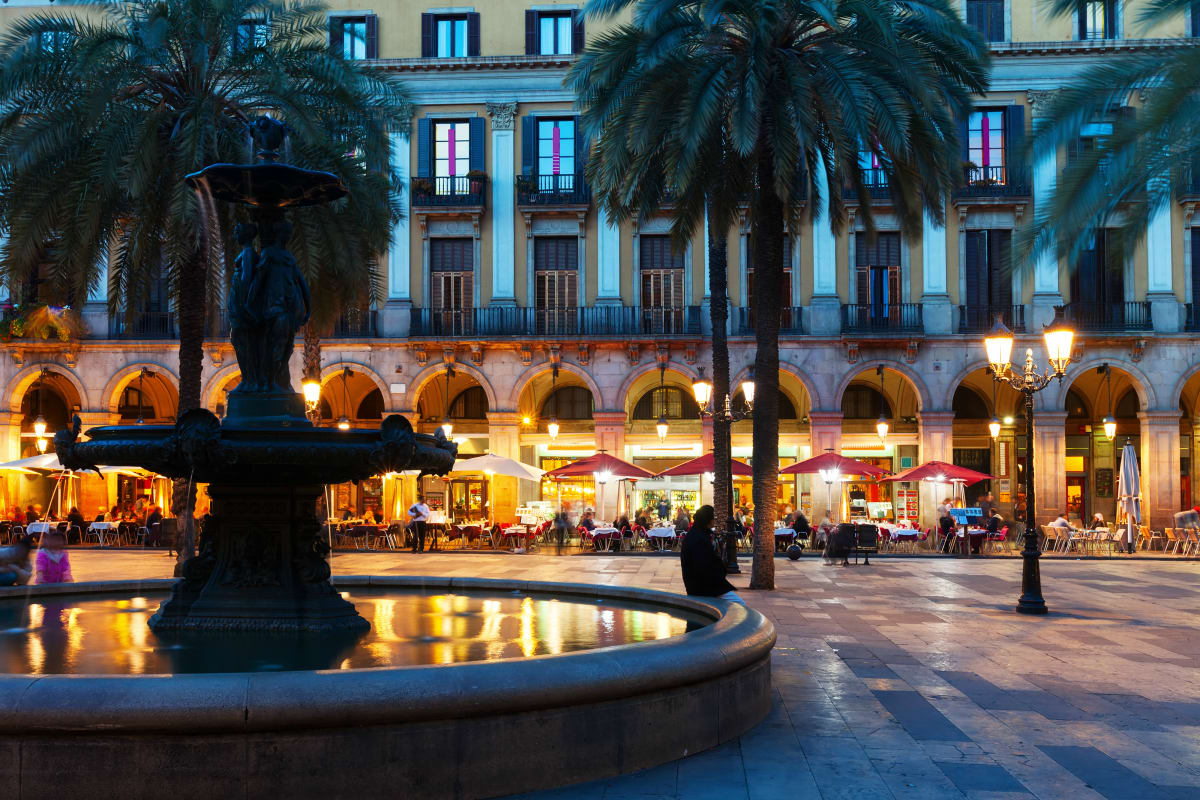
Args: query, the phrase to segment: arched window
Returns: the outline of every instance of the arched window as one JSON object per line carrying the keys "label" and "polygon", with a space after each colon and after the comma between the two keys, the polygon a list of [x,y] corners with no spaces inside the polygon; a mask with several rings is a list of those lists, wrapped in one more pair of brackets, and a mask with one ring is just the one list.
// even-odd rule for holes
{"label": "arched window", "polygon": [[476,420],[485,419],[489,408],[485,390],[479,386],[471,386],[458,394],[451,405],[449,415],[453,419],[467,419]]}
{"label": "arched window", "polygon": [[383,415],[384,405],[382,394],[377,387],[367,394],[360,403],[356,412],[356,419],[368,420],[381,419]]}
{"label": "arched window", "polygon": [[57,391],[43,383],[39,386],[35,386],[25,393],[22,403],[22,431],[32,431],[35,420],[40,414],[47,423],[47,436],[51,438],[55,432],[68,426],[70,417],[67,403]]}
{"label": "arched window", "polygon": [[960,386],[956,389],[952,402],[952,409],[956,419],[988,419],[991,415],[983,398],[974,390],[965,386]]}
{"label": "arched window", "polygon": [[1140,410],[1140,403],[1136,391],[1130,387],[1121,397],[1115,406],[1113,414],[1116,419],[1136,419],[1138,411]]}
{"label": "arched window", "polygon": [[1090,415],[1082,398],[1074,389],[1069,389],[1066,395],[1065,404],[1065,409],[1069,418],[1080,419],[1090,419]]}
{"label": "arched window", "polygon": [[128,386],[122,392],[118,407],[119,416],[123,420],[149,419],[156,417],[155,410],[148,394],[140,390],[135,386]]}
{"label": "arched window", "polygon": [[893,417],[890,405],[885,397],[875,387],[860,385],[852,385],[846,389],[842,397],[841,406],[844,419],[858,420],[863,419],[877,420],[881,415],[889,419]]}
{"label": "arched window", "polygon": [[541,417],[546,418],[553,416],[560,420],[580,420],[593,419],[593,398],[591,392],[584,387],[566,386],[558,389],[548,396],[541,408]]}
{"label": "arched window", "polygon": [[[781,389],[778,391],[778,420],[796,420],[798,417],[794,404],[789,396]],[[732,401],[732,406],[735,413],[745,413],[747,410],[743,393],[739,390],[735,395]]]}
{"label": "arched window", "polygon": [[657,420],[660,416],[678,420],[699,418],[699,409],[691,393],[672,386],[663,386],[654,388],[643,395],[635,406],[633,413],[633,420]]}

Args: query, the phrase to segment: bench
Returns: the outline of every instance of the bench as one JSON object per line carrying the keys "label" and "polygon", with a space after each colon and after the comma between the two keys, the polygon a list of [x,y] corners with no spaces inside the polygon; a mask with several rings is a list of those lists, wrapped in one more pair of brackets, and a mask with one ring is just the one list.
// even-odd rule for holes
{"label": "bench", "polygon": [[856,525],[842,522],[828,538],[824,555],[827,564],[831,564],[840,558],[842,566],[849,566],[849,556],[853,554],[857,565],[859,555],[864,556],[863,565],[869,565],[869,554],[878,552],[879,531],[876,525]]}

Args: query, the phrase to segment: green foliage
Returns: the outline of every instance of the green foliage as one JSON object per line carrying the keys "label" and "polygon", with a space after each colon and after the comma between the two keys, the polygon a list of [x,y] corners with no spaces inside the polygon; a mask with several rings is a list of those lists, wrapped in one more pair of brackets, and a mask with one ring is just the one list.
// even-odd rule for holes
{"label": "green foliage", "polygon": [[36,339],[47,341],[51,339],[62,342],[68,342],[81,337],[85,332],[86,327],[77,312],[68,308],[36,303],[14,306],[6,306],[0,319],[0,342],[7,343],[14,339]]}
{"label": "green foliage", "polygon": [[[208,204],[184,184],[184,176],[214,162],[251,162],[254,154],[246,123],[265,113],[284,119],[291,132],[287,161],[336,173],[349,189],[349,197],[330,206],[295,210],[292,249],[313,287],[315,323],[328,325],[343,306],[367,303],[378,291],[377,259],[400,212],[398,174],[389,168],[389,131],[407,129],[410,112],[400,85],[384,73],[333,56],[327,48],[325,7],[306,0],[132,0],[94,4],[85,18],[57,12],[37,13],[14,22],[0,41],[0,226],[10,236],[0,256],[0,274],[20,279],[44,263],[51,283],[66,296],[83,296],[102,279],[97,265],[109,262],[109,294],[113,314],[137,307],[163,269],[181,317],[181,359],[192,330],[182,319],[220,295],[226,265],[233,257],[232,226],[245,210]],[[267,19],[267,41],[232,47],[239,24],[247,18]],[[48,51],[32,44],[47,30],[70,32],[68,46]]]}

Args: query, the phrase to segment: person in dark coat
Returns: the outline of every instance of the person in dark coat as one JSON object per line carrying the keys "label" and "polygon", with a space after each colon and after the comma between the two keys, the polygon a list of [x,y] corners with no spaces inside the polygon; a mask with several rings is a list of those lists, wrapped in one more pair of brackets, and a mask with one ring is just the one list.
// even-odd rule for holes
{"label": "person in dark coat", "polygon": [[691,527],[685,535],[681,549],[681,568],[687,594],[712,597],[739,602],[744,602],[727,579],[725,565],[714,549],[712,538],[712,528],[716,512],[711,505],[706,505],[697,510]]}

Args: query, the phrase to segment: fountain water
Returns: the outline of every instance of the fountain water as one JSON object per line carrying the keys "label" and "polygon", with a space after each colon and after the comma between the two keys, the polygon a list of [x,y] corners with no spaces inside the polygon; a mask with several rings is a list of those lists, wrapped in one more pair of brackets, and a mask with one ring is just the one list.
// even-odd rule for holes
{"label": "fountain water", "polygon": [[356,631],[370,626],[333,588],[315,502],[324,485],[363,479],[381,473],[415,469],[442,475],[451,468],[458,449],[439,432],[433,436],[416,434],[404,416],[390,415],[377,430],[333,430],[313,427],[305,415],[303,397],[292,388],[289,364],[297,331],[309,316],[309,289],[287,245],[291,230],[284,209],[334,202],[347,193],[337,176],[279,162],[287,128],[277,120],[262,116],[252,126],[259,148],[259,164],[214,164],[187,177],[189,184],[207,198],[249,206],[251,222],[239,224],[234,232],[241,249],[227,304],[233,345],[243,381],[230,395],[224,421],[204,409],[187,411],[174,426],[117,426],[92,428],[81,441],[79,420],[54,438],[59,460],[70,469],[84,469],[96,464],[142,467],[166,476],[208,483],[213,506],[205,520],[197,554],[183,564],[182,578],[149,623],[154,630],[301,631]]}

